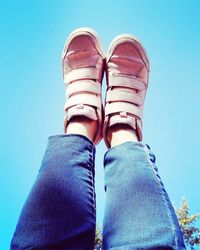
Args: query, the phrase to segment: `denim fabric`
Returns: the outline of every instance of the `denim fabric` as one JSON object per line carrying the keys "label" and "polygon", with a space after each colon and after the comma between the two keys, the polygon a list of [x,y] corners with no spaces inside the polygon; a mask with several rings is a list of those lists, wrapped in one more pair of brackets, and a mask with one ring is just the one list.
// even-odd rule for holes
{"label": "denim fabric", "polygon": [[[94,181],[94,166],[95,148],[92,142],[84,136],[78,135],[59,135],[50,137],[46,151],[36,180],[21,213],[11,244],[11,250],[53,250],[82,249],[87,250],[94,249],[96,215]],[[107,151],[104,158],[106,199],[103,229],[103,249],[176,249],[180,250],[185,249],[182,236],[175,213],[158,173],[157,167],[155,165],[155,157],[148,146],[141,143],[126,142]]]}
{"label": "denim fabric", "polygon": [[106,199],[103,232],[103,249],[130,249],[139,250],[143,249],[147,250],[160,249],[174,249],[181,250],[185,249],[181,231],[174,210],[158,173],[158,170],[155,164],[155,157],[149,146],[138,142],[127,142],[110,149],[105,155],[104,161],[105,169],[105,181]]}
{"label": "denim fabric", "polygon": [[11,250],[30,250],[34,249],[43,250],[90,249],[94,248],[95,229],[96,217],[94,185],[94,166],[95,146],[86,137],[75,135],[60,135],[51,137],[50,138],[38,176],[30,194],[23,208],[11,245]]}

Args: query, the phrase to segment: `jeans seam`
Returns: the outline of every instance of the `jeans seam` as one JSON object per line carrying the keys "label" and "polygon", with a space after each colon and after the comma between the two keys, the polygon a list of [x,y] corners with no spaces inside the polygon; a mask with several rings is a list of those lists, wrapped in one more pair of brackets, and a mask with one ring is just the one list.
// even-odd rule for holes
{"label": "jeans seam", "polygon": [[149,151],[147,147],[145,146],[144,148],[146,159],[154,175],[157,182],[158,183],[162,193],[162,196],[161,196],[164,202],[167,209],[167,213],[169,220],[171,224],[171,228],[173,232],[174,236],[175,244],[176,249],[178,250],[178,241],[176,233],[176,231],[172,216],[170,210],[168,203],[165,196],[164,191],[159,179],[158,178],[158,177],[151,161],[149,157]]}
{"label": "jeans seam", "polygon": [[95,207],[94,192],[94,186],[93,177],[89,174],[88,173],[88,177],[90,180],[92,185],[91,188],[91,193],[89,195],[92,200],[92,205],[93,213],[95,216]]}
{"label": "jeans seam", "polygon": [[91,199],[92,197],[92,204],[93,212],[94,218],[96,213],[96,208],[95,204],[94,195],[95,190],[94,189],[94,177],[93,175],[94,171],[94,166],[95,168],[94,163],[94,153],[92,148],[90,148],[89,151],[89,157],[88,166],[90,170],[89,174],[88,172],[88,177],[91,181],[92,185],[91,187],[92,191]]}

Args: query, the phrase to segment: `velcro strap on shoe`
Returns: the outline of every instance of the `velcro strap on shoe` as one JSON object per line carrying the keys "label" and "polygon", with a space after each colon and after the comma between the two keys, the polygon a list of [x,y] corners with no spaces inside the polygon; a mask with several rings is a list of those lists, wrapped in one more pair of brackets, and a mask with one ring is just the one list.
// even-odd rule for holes
{"label": "velcro strap on shoe", "polygon": [[97,80],[99,79],[99,75],[100,73],[98,69],[91,67],[87,67],[89,68],[83,68],[75,69],[64,75],[64,83],[67,84],[76,80],[89,79]]}
{"label": "velcro strap on shoe", "polygon": [[86,105],[82,105],[82,107],[77,105],[72,107],[67,110],[66,119],[69,121],[72,117],[77,116],[84,116],[92,120],[97,120],[97,114],[94,108],[91,107]]}
{"label": "velcro strap on shoe", "polygon": [[101,85],[98,81],[94,82],[93,80],[85,80],[83,81],[81,80],[74,82],[70,84],[68,84],[66,91],[66,97],[70,96],[76,93],[83,92],[90,92],[99,95],[101,94]]}
{"label": "velcro strap on shoe", "polygon": [[114,114],[116,115],[112,115],[109,120],[108,125],[108,127],[110,127],[117,124],[126,124],[130,126],[135,130],[136,128],[136,119],[138,118],[128,115],[124,115],[124,116],[120,114]]}
{"label": "velcro strap on shoe", "polygon": [[79,94],[74,95],[69,98],[68,99],[66,102],[64,109],[65,111],[69,108],[76,105],[83,104],[91,106],[98,108],[100,108],[101,104],[101,100],[100,96],[89,94],[86,93],[82,94],[81,93]]}
{"label": "velcro strap on shoe", "polygon": [[114,101],[118,102],[120,101],[127,102],[135,104],[139,106],[140,105],[142,105],[143,101],[142,97],[137,94],[137,93],[132,92],[128,92],[112,89],[114,90],[109,90],[107,91],[106,102],[110,102]]}
{"label": "velcro strap on shoe", "polygon": [[109,74],[108,79],[109,83],[109,87],[119,87],[119,86],[123,87],[132,88],[138,90],[144,90],[147,86],[144,82],[133,76],[123,75],[113,75]]}
{"label": "velcro strap on shoe", "polygon": [[116,113],[124,112],[132,114],[133,116],[137,116],[138,118],[142,119],[142,113],[141,109],[137,106],[131,103],[121,102],[120,103],[120,104],[116,102],[112,102],[114,103],[107,103],[105,109],[105,116]]}

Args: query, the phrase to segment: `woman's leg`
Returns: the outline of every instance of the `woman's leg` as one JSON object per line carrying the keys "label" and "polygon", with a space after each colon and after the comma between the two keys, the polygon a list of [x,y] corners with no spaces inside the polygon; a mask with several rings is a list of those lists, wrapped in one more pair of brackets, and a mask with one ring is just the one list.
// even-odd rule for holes
{"label": "woman's leg", "polygon": [[[11,250],[33,249],[48,250],[57,249],[55,250],[78,249],[93,249],[94,245],[96,216],[94,182],[94,166],[95,148],[93,142],[87,138],[92,139],[92,131],[95,131],[94,121],[83,121],[84,117],[74,119],[68,127],[69,131],[67,135],[63,135],[53,136],[49,138],[48,145],[41,166],[39,173],[31,191],[21,213],[11,245]],[[79,122],[82,118],[82,123]]]}
{"label": "woman's leg", "polygon": [[148,147],[142,143],[142,132],[144,101],[148,84],[150,66],[147,54],[143,46],[139,40],[133,36],[128,34],[124,34],[115,38],[110,45],[106,62],[107,92],[105,103],[105,116],[103,130],[104,139],[108,148],[111,147],[105,155],[104,161],[105,169],[105,178],[106,200],[103,234],[103,245],[104,249],[143,249],[147,250],[152,249],[185,249],[182,236],[175,213],[158,173],[155,163],[155,157]]}
{"label": "woman's leg", "polygon": [[[105,167],[105,180],[106,200],[103,233],[103,249],[143,249],[147,250],[152,249],[174,249],[181,250],[185,248],[181,231],[174,210],[158,173],[158,170],[155,164],[155,157],[148,146],[142,143],[137,141],[137,137],[132,130],[125,127],[114,128],[108,133],[111,147],[105,155],[104,161]],[[125,132],[126,137],[123,136]]]}
{"label": "woman's leg", "polygon": [[62,60],[63,76],[66,87],[66,95],[67,99],[65,105],[66,114],[64,124],[64,129],[67,135],[49,137],[49,143],[42,164],[39,174],[24,207],[17,226],[11,245],[11,249],[43,249],[47,250],[85,249],[94,249],[95,227],[96,214],[95,209],[94,174],[94,167],[95,145],[101,140],[102,112],[101,89],[101,84],[103,76],[104,55],[101,43],[99,38],[95,31],[88,28],[82,28],[74,31],[70,34],[65,44],[62,55]]}

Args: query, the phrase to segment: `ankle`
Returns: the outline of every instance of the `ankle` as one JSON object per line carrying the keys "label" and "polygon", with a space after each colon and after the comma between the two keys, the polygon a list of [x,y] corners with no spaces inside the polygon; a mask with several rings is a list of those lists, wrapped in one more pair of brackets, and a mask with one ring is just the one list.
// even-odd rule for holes
{"label": "ankle", "polygon": [[85,117],[75,116],[77,117],[73,117],[69,122],[67,126],[66,134],[79,134],[85,136],[91,140],[92,142],[94,139],[94,137],[96,133],[97,129],[97,121],[95,121]]}
{"label": "ankle", "polygon": [[111,146],[112,147],[113,147],[128,141],[138,142],[138,137],[135,132],[129,125],[123,124],[118,124],[118,125],[108,128],[107,137],[108,140]]}

